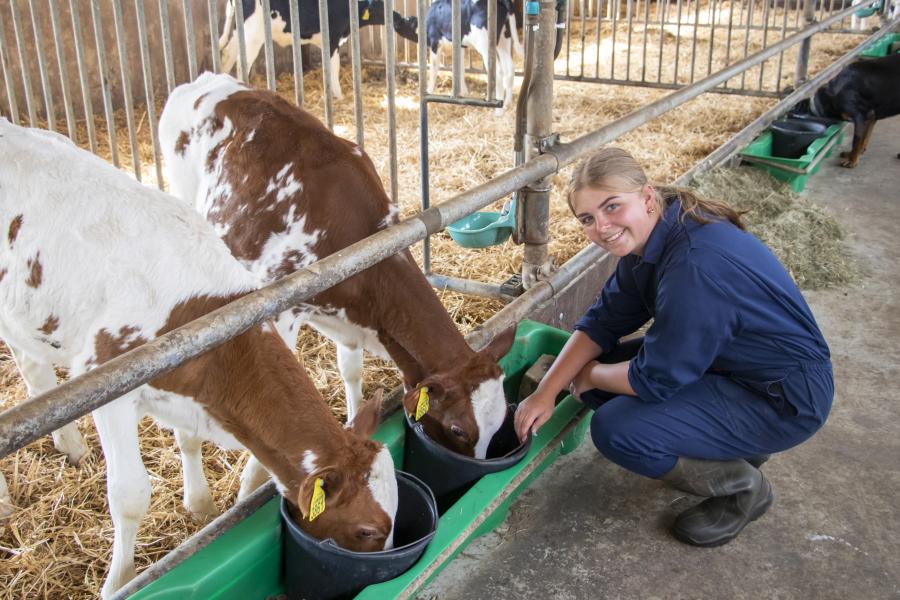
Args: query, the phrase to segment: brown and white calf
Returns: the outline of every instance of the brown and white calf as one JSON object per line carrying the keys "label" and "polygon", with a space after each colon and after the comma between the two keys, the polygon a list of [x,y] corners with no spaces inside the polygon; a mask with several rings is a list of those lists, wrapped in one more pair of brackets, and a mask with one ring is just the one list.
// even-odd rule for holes
{"label": "brown and white calf", "polygon": [[[340,250],[396,222],[398,210],[389,200],[370,159],[357,145],[333,134],[313,116],[269,91],[251,89],[229,76],[204,73],[194,82],[177,87],[169,97],[160,120],[160,135],[171,191],[193,204],[212,224],[236,257],[265,281],[273,281]],[[337,343],[339,368],[345,384],[349,416],[354,413],[361,394],[363,349],[392,358],[402,372],[407,390],[403,405],[414,412],[421,387],[427,387],[431,408],[422,419],[426,432],[442,445],[469,456],[484,458],[491,438],[503,423],[506,411],[502,372],[496,361],[509,350],[515,334],[512,329],[497,337],[488,348],[476,353],[466,343],[409,252],[404,250],[278,317],[276,327],[290,346],[295,344],[300,324],[306,322]]]}
{"label": "brown and white calf", "polygon": [[[258,288],[258,279],[241,265],[203,219],[182,201],[139,183],[53,132],[20,128],[0,118],[0,225],[16,227],[16,235],[0,241],[0,338],[39,365],[66,365],[73,377]],[[196,515],[215,511],[200,461],[200,441],[206,438],[228,448],[248,448],[274,477],[282,494],[299,508],[301,527],[318,537],[331,537],[340,545],[360,552],[391,547],[398,497],[393,462],[387,449],[368,438],[378,421],[380,396],[361,411],[348,429],[338,423],[294,355],[270,326],[259,326],[92,412],[107,463],[108,498],[115,531],[111,567],[102,592],[107,597],[134,576],[133,550],[138,526],[149,505],[151,485],[139,451],[138,420],[147,413],[174,431],[182,452],[185,480],[185,506]],[[323,479],[327,509],[310,523],[308,508],[316,479]]]}

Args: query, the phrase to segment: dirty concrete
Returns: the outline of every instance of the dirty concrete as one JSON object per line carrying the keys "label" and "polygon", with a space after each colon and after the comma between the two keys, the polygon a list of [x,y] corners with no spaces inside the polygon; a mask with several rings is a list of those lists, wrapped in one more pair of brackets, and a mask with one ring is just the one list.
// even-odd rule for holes
{"label": "dirty concrete", "polygon": [[417,596],[429,600],[474,598],[494,600],[628,598],[653,599],[845,599],[900,599],[900,291],[900,117],[879,122],[858,169],[841,169],[836,153],[810,180],[804,194],[836,215],[849,233],[846,246],[863,274],[857,285],[805,294],[829,343],[835,368],[836,398],[826,427],[804,445],[775,456],[763,468],[773,485],[776,499],[771,510],[730,544],[713,550],[685,546],[666,532],[676,514],[696,500],[656,482],[627,472],[598,455],[588,437],[575,452],[560,458],[517,499],[502,526],[474,542]]}

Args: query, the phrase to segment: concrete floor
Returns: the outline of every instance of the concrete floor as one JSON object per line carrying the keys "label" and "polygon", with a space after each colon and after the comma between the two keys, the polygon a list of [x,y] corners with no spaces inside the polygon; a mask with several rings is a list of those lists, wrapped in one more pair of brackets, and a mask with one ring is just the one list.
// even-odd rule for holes
{"label": "concrete floor", "polygon": [[771,510],[730,544],[716,549],[700,549],[680,544],[666,533],[675,515],[695,501],[659,482],[628,473],[599,456],[588,437],[575,452],[558,460],[515,501],[504,525],[469,545],[418,597],[430,600],[469,598],[497,600],[626,598],[653,599],[794,599],[900,599],[900,291],[900,119],[879,121],[867,152],[856,170],[841,169],[836,153],[809,182],[804,194],[836,215],[849,232],[847,247],[864,275],[859,285],[805,294],[832,350],[836,384],[834,407],[825,427],[807,443],[773,458],[764,468],[777,497]]}

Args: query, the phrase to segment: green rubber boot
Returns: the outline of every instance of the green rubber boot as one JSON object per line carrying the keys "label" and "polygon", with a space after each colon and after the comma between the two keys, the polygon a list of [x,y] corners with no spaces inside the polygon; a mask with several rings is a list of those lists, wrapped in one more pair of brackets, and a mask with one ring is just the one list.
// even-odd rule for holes
{"label": "green rubber boot", "polygon": [[695,546],[710,547],[720,546],[734,539],[748,523],[758,518],[766,512],[773,502],[771,485],[760,471],[745,460],[715,461],[686,458],[681,457],[671,471],[663,476],[662,480],[683,491],[708,498],[699,504],[679,514],[675,521],[672,531],[675,537],[681,541]]}

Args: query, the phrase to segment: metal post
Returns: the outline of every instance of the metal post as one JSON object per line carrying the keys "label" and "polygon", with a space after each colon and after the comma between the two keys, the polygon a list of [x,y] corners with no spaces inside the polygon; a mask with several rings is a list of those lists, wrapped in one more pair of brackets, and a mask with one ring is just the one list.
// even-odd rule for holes
{"label": "metal post", "polygon": [[216,0],[208,0],[208,18],[212,66],[213,72],[218,73],[221,71],[221,52],[218,46],[218,24]]}
{"label": "metal post", "polygon": [[38,50],[36,53],[37,57],[42,88],[44,96],[46,113],[48,120],[48,129],[56,131],[56,120],[51,86],[47,68],[42,49],[45,48],[41,32],[41,28],[38,22],[33,0],[29,0],[29,7],[35,40],[35,46]]}
{"label": "metal post", "polygon": [[[811,44],[811,37],[808,37],[800,42],[797,59],[794,86],[796,87],[805,82],[808,76],[808,67]],[[804,5],[804,27],[807,27],[815,23],[815,4],[808,0]]]}
{"label": "metal post", "polygon": [[97,144],[93,110],[87,74],[87,69],[78,6],[74,0],[70,0],[70,8],[75,50],[82,94],[82,99],[90,149],[92,153],[97,154]]}
{"label": "metal post", "polygon": [[168,4],[167,0],[159,0],[159,10],[162,46],[163,46],[164,62],[168,94],[170,95],[175,86],[174,65],[174,60],[172,54],[172,48],[169,24],[170,20],[168,12]]}
{"label": "metal post", "polygon": [[320,27],[321,51],[322,70],[324,82],[323,94],[324,102],[324,119],[326,127],[333,132],[333,96],[331,87],[332,73],[332,69],[330,47],[330,35],[328,17],[328,7],[327,0],[318,0],[319,19]]}
{"label": "metal post", "polygon": [[[420,137],[420,189],[421,203],[423,212],[430,207],[429,187],[428,130],[428,103],[426,99],[427,90],[426,77],[426,54],[427,42],[424,34],[424,27],[420,26],[417,47],[418,69],[418,83],[420,103],[419,113],[420,117],[419,133]],[[430,256],[430,236],[426,236],[423,241],[423,272],[427,275],[431,273]],[[417,14],[421,20],[427,13],[428,5],[426,0],[418,0]]]}
{"label": "metal post", "polygon": [[188,60],[189,74],[190,81],[193,81],[197,75],[197,69],[196,44],[193,18],[190,0],[183,0],[183,12],[185,28],[185,35],[186,51]]}
{"label": "metal post", "polygon": [[115,117],[111,94],[110,69],[107,61],[101,17],[101,11],[99,5],[99,0],[91,0],[91,10],[95,42],[97,52],[99,77],[102,91],[104,112],[107,128],[107,137],[113,165],[118,168],[120,165],[118,153]]}
{"label": "metal post", "polygon": [[125,36],[120,0],[112,0],[113,12],[120,72],[122,81],[122,86],[126,115],[127,126],[131,151],[133,170],[137,181],[141,181],[141,164],[138,150],[134,120],[133,99],[127,63]]}
{"label": "metal post", "polygon": [[292,34],[292,51],[295,92],[295,100],[298,106],[303,106],[304,102],[303,85],[303,75],[300,33],[299,9],[297,0],[290,0],[290,14]]}
{"label": "metal post", "polygon": [[[354,103],[357,145],[364,150],[364,124],[363,117],[361,70],[362,62],[360,45],[359,12],[356,8],[357,0],[348,0],[349,4],[351,57],[353,83]],[[389,107],[394,103],[391,99]],[[386,17],[385,21],[386,25],[388,21]]]}
{"label": "metal post", "polygon": [[[527,102],[526,158],[530,159],[541,153],[541,145],[551,135],[554,68],[555,25],[556,13],[554,0],[540,0],[538,30],[528,32],[535,35],[533,77],[529,86]],[[522,196],[523,208],[520,213],[524,215],[523,240],[525,244],[522,271],[523,286],[527,289],[536,283],[547,278],[551,274],[552,264],[549,259],[548,245],[549,239],[549,194],[551,185],[549,177],[542,177],[526,187]],[[526,21],[533,20],[535,15],[526,15]]]}
{"label": "metal post", "polygon": [[4,25],[2,12],[0,14],[0,68],[3,72],[4,82],[9,104],[9,115],[13,124],[19,125],[19,111],[11,72],[10,59],[7,54],[8,48],[4,32]]}
{"label": "metal post", "polygon": [[271,8],[269,0],[263,0],[261,5],[263,16],[264,44],[264,51],[266,70],[267,88],[275,92],[276,86],[274,63],[274,53],[272,35]]}
{"label": "metal post", "polygon": [[[58,7],[56,3],[50,3],[51,26],[54,38],[58,66],[59,70],[61,87],[67,123],[68,137],[76,143],[77,140],[74,111],[72,105],[70,88],[68,74],[69,72],[63,46],[62,29],[59,18]],[[37,124],[32,119],[31,126],[36,128]],[[23,80],[25,79],[24,62],[23,63]],[[30,119],[34,117],[29,107]],[[26,90],[30,93],[30,83]]]}

